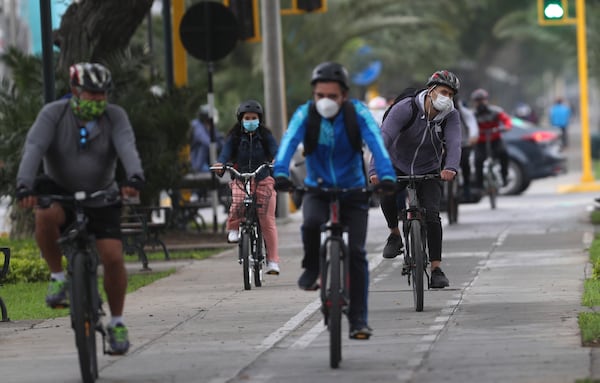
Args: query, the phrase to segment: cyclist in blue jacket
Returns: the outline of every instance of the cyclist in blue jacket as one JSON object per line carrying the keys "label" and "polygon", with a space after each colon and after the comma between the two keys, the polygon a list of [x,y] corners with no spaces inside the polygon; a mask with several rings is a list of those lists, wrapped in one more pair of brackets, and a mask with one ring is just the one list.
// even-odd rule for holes
{"label": "cyclist in blue jacket", "polygon": [[[304,182],[306,186],[319,187],[364,187],[368,183],[363,168],[362,146],[363,140],[372,152],[376,171],[383,183],[383,188],[394,189],[395,173],[383,142],[377,122],[373,118],[367,106],[356,100],[348,98],[348,73],[342,65],[332,62],[324,62],[315,67],[312,74],[313,99],[302,105],[295,112],[281,141],[274,165],[274,173],[277,189],[289,190],[291,183],[289,179],[289,163],[298,145],[303,141],[307,173]],[[367,303],[369,275],[365,247],[369,205],[367,196],[354,194],[341,197],[341,224],[347,225],[350,254],[350,305],[348,315],[350,326],[350,339],[369,339],[371,331],[367,321]],[[301,228],[304,251],[302,265],[305,270],[298,280],[299,288],[306,290],[318,289],[320,234],[320,226],[329,220],[329,201],[316,193],[308,192],[304,196],[302,204],[304,222]]]}

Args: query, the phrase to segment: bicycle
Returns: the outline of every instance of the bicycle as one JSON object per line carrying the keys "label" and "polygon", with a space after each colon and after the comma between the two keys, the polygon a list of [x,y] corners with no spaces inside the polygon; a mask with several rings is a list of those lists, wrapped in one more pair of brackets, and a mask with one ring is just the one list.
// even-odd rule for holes
{"label": "bicycle", "polygon": [[444,185],[444,194],[446,198],[446,206],[445,206],[449,224],[451,225],[457,223],[458,219],[459,207],[461,191],[460,174],[460,169],[454,180],[446,182]]}
{"label": "bicycle", "polygon": [[483,164],[483,183],[484,189],[489,198],[491,209],[496,209],[497,205],[497,198],[499,190],[502,184],[502,178],[500,172],[501,166],[498,159],[493,154],[491,143],[491,135],[499,130],[497,128],[485,130],[486,157]]}
{"label": "bicycle", "polygon": [[365,187],[353,188],[328,188],[303,186],[292,188],[297,191],[317,193],[329,199],[329,221],[321,226],[321,237],[319,254],[320,266],[320,288],[321,310],[324,316],[324,322],[328,329],[330,338],[330,368],[338,368],[342,358],[341,341],[341,320],[342,314],[347,315],[350,301],[349,294],[349,270],[350,266],[349,261],[348,232],[346,227],[340,223],[340,195],[345,194],[358,193],[371,194],[372,190]]}
{"label": "bicycle", "polygon": [[103,354],[108,354],[105,345],[106,333],[100,319],[105,315],[102,306],[102,301],[98,291],[97,270],[99,259],[94,243],[94,237],[87,232],[88,219],[83,208],[85,202],[102,198],[108,202],[115,203],[119,201],[118,192],[102,190],[93,193],[77,192],[72,195],[38,195],[38,207],[45,208],[50,206],[52,202],[58,202],[69,208],[73,209],[75,220],[61,235],[58,242],[67,260],[70,314],[72,327],[75,333],[75,337],[81,374],[84,383],[94,382],[98,377],[96,341],[96,331],[102,335]]}
{"label": "bicycle", "polygon": [[239,242],[238,246],[239,256],[238,262],[242,265],[243,271],[244,290],[251,290],[253,281],[256,287],[261,287],[263,280],[263,271],[266,267],[266,258],[264,241],[258,217],[258,210],[264,205],[258,204],[256,192],[252,190],[252,180],[264,169],[273,166],[267,163],[263,163],[254,172],[241,173],[231,165],[227,164],[220,166],[210,166],[211,171],[229,170],[232,178],[242,181],[242,189],[244,193],[242,204],[244,211],[244,215],[240,224],[239,233]]}
{"label": "bicycle", "polygon": [[[1,247],[0,251],[4,257],[3,265],[1,270],[0,268],[0,281],[8,274],[10,261],[10,248],[6,247]],[[0,296],[0,302],[1,322],[9,322],[10,320],[8,317],[6,305]]]}
{"label": "bicycle", "polygon": [[427,180],[434,179],[440,179],[440,174],[426,174],[424,175],[415,175],[397,176],[397,182],[408,182],[406,189],[407,193],[407,207],[402,210],[400,216],[403,223],[403,233],[405,246],[404,257],[404,264],[402,270],[402,274],[407,276],[409,286],[412,278],[412,286],[415,311],[419,312],[423,311],[424,301],[424,293],[425,279],[427,282],[427,288],[430,289],[430,277],[427,271],[428,261],[426,222],[425,219],[425,209],[421,207],[417,195],[417,183]]}

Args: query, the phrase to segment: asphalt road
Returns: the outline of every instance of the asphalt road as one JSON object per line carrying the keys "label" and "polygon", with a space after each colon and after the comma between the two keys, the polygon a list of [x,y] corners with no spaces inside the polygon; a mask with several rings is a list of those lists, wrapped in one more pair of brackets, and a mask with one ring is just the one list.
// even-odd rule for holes
{"label": "asphalt road", "polygon": [[[585,309],[580,304],[588,258],[586,248],[593,230],[587,219],[595,194],[556,194],[559,184],[577,182],[577,173],[537,182],[521,197],[500,197],[497,210],[491,211],[486,199],[475,205],[461,205],[459,225],[444,225],[444,269],[451,282],[450,288],[426,292],[424,312],[414,312],[411,289],[400,274],[399,260],[382,260],[380,253],[388,231],[378,207],[371,210],[368,241],[371,275],[369,324],[375,329],[370,341],[343,340],[343,359],[338,370],[328,368],[328,334],[323,325],[317,293],[297,290],[296,280],[301,271],[300,216],[297,212],[280,225],[281,276],[268,276],[263,287],[243,291],[241,270],[233,249],[203,261],[177,263],[178,273],[128,295],[125,314],[132,343],[131,353],[123,357],[100,356],[100,382],[227,382],[252,383],[274,382],[570,382],[599,373],[594,370],[595,350],[582,347],[576,315]],[[37,382],[76,382],[80,380],[73,334],[66,317],[49,321],[0,323],[0,381],[14,383]]]}

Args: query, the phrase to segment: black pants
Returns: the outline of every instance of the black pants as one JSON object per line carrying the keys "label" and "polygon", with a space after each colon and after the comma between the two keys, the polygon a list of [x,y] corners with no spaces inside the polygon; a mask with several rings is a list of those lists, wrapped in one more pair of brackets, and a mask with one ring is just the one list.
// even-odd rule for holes
{"label": "black pants", "polygon": [[[429,251],[429,257],[430,261],[441,261],[442,245],[442,227],[439,212],[442,189],[441,181],[434,179],[428,179],[417,184],[417,195],[420,204],[426,211],[425,217],[427,230],[427,240]],[[387,195],[381,197],[381,207],[389,229],[398,227],[399,213],[404,207],[399,204],[395,195]],[[404,191],[407,185],[406,181],[399,183],[399,190]]]}
{"label": "black pants", "polygon": [[[343,197],[340,203],[340,222],[348,228],[349,253],[350,292],[350,304],[348,316],[351,325],[356,326],[367,325],[369,273],[365,247],[368,217],[368,197],[361,195],[352,195]],[[302,268],[319,271],[320,227],[329,220],[329,201],[327,197],[323,197],[313,192],[307,192],[304,196],[302,207],[304,221],[301,228],[304,248],[304,257],[302,263]]]}
{"label": "black pants", "polygon": [[[501,167],[501,175],[504,181],[506,181],[508,170],[508,155],[503,141],[500,139],[491,142],[491,148],[492,156],[499,159]],[[476,186],[479,188],[483,188],[483,164],[487,156],[486,149],[486,142],[478,143],[476,147],[475,163],[476,179]]]}
{"label": "black pants", "polygon": [[463,146],[461,149],[461,159],[460,163],[463,180],[463,191],[466,198],[470,198],[471,176],[471,172],[470,155],[472,151],[472,146]]}

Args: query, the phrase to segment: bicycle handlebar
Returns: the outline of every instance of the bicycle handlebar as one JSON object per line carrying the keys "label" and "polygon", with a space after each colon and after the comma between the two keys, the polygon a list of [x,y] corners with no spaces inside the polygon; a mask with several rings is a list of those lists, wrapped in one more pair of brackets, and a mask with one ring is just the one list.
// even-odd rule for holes
{"label": "bicycle handlebar", "polygon": [[210,171],[228,170],[232,173],[235,178],[246,179],[244,180],[250,179],[256,177],[258,173],[267,167],[272,169],[273,165],[269,163],[264,163],[259,166],[256,170],[252,172],[240,173],[236,168],[231,165],[227,164],[220,166],[212,166],[208,169],[212,170]]}
{"label": "bicycle handlebar", "polygon": [[67,195],[59,194],[46,194],[38,195],[38,206],[44,208],[49,207],[52,201],[69,203],[73,204],[82,203],[86,201],[96,200],[104,196],[106,202],[116,203],[120,200],[119,192],[114,190],[100,190],[95,192],[90,193],[83,191],[78,191],[72,194]]}
{"label": "bicycle handlebar", "polygon": [[420,181],[432,179],[441,179],[441,178],[440,174],[424,174],[422,175],[398,175],[397,177],[397,181]]}

